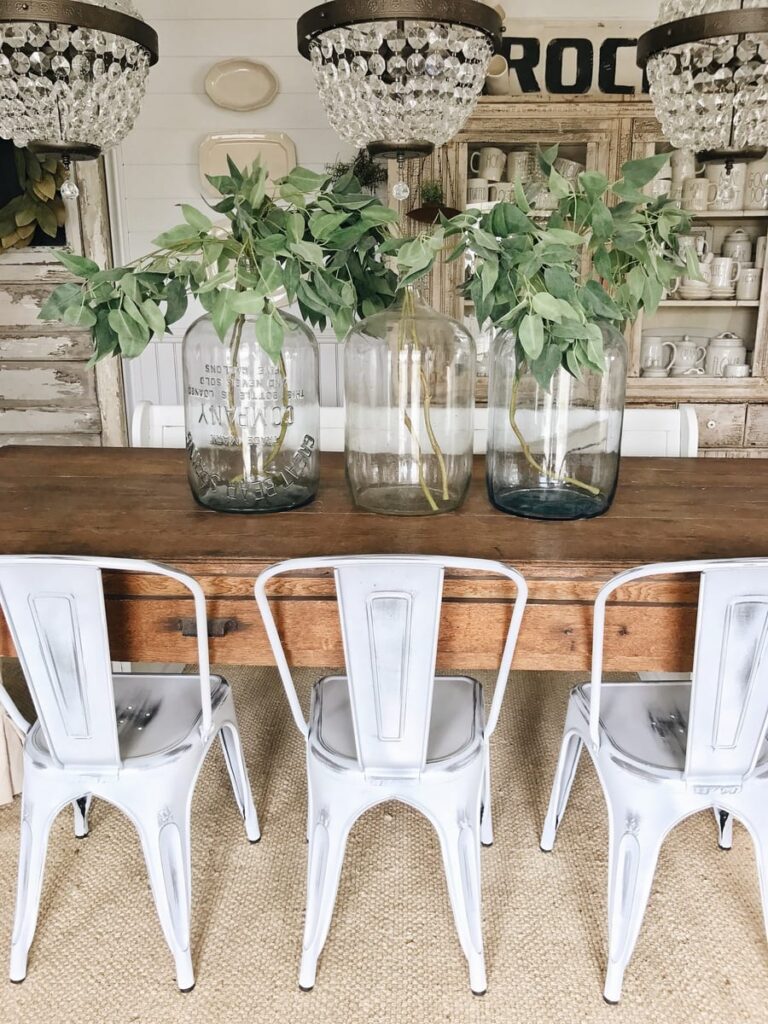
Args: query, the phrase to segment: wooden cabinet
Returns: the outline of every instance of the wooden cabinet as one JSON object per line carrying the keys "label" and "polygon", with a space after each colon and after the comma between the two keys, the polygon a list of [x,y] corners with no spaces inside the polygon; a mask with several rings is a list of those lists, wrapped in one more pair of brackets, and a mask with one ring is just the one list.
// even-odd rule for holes
{"label": "wooden cabinet", "polygon": [[[710,455],[750,455],[768,448],[768,277],[764,274],[761,296],[756,302],[720,301],[685,302],[667,299],[653,317],[641,317],[628,334],[630,357],[627,401],[630,406],[674,406],[681,403],[694,403],[699,416],[701,452]],[[434,177],[442,180],[447,205],[465,209],[470,153],[486,144],[509,150],[560,145],[561,153],[616,179],[624,161],[648,156],[667,146],[648,99],[629,96],[601,99],[572,97],[562,100],[535,101],[524,97],[483,97],[464,130],[451,143],[424,162],[415,161],[405,166],[413,197],[403,207],[419,206],[418,191],[421,181]],[[690,336],[708,338],[729,330],[744,339],[751,354],[753,374],[750,378],[730,380],[700,376],[648,380],[640,375],[640,347],[644,330],[672,337]],[[460,262],[437,267],[430,280],[428,299],[442,311],[466,321],[480,338],[479,351],[482,357],[486,341],[472,317],[472,305],[463,303],[458,293],[463,268]],[[768,210],[741,212],[712,211],[694,217],[694,228],[708,233],[712,250],[718,251],[727,233],[742,226],[755,241],[768,233]],[[403,208],[403,227],[411,234],[418,228]],[[478,402],[487,399],[486,379],[478,380]],[[398,173],[392,164],[391,177]]]}

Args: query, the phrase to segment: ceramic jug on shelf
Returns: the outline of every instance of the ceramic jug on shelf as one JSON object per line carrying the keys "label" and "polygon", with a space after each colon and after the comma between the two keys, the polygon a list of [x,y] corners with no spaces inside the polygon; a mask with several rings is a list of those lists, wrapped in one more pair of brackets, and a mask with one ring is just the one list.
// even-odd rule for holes
{"label": "ceramic jug on shelf", "polygon": [[751,236],[742,228],[737,228],[725,237],[722,248],[722,255],[733,259],[741,263],[747,263],[752,260],[753,246]]}
{"label": "ceramic jug on shelf", "polygon": [[731,332],[724,332],[716,337],[712,338],[707,348],[705,364],[705,371],[707,375],[720,377],[724,376],[724,370],[726,365],[741,365],[746,363],[746,345],[740,337]]}

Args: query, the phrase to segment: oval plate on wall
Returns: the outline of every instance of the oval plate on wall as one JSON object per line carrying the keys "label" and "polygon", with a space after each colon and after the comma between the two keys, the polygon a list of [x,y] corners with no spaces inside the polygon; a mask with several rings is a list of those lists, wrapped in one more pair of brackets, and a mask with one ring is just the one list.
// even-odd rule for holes
{"label": "oval plate on wall", "polygon": [[215,104],[226,109],[243,112],[263,108],[273,101],[279,90],[279,84],[277,78],[270,68],[263,64],[257,63],[245,58],[235,58],[218,63],[210,69],[205,80],[206,93]]}

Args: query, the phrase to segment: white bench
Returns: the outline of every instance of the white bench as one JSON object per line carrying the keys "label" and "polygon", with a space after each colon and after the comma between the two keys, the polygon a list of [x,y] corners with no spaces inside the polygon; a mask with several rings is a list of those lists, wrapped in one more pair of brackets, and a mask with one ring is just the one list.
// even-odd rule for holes
{"label": "white bench", "polygon": [[[682,405],[676,409],[627,409],[625,413],[621,452],[622,456],[696,457],[698,453],[698,424],[693,406]],[[156,448],[185,448],[184,412],[182,405],[157,405],[143,401],[136,407],[132,421],[131,442],[133,447]],[[344,409],[323,407],[321,411],[321,426],[320,447],[322,451],[339,452],[344,451]],[[488,423],[488,408],[478,408],[475,413],[475,454],[484,454],[486,450]]]}

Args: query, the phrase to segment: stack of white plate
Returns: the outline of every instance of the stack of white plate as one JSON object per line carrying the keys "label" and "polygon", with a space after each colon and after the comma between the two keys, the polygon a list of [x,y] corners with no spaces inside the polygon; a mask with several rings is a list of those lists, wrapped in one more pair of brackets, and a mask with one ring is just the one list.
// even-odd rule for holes
{"label": "stack of white plate", "polygon": [[686,301],[698,301],[710,299],[714,294],[711,290],[709,284],[705,282],[699,282],[689,281],[684,284],[681,284],[677,293],[680,298]]}

